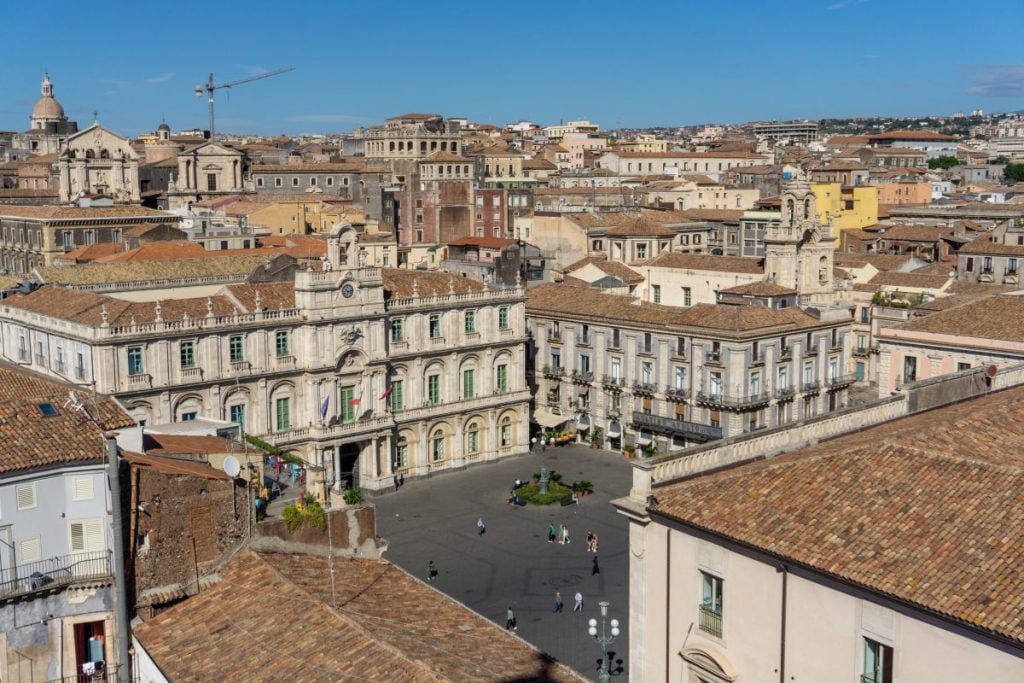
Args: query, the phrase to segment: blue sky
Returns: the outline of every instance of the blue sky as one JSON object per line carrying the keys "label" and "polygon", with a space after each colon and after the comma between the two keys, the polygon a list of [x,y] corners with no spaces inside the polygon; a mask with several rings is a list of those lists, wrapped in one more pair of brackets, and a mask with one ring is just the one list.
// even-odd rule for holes
{"label": "blue sky", "polygon": [[123,2],[57,0],[41,6],[11,2],[4,6],[5,37],[0,46],[0,129],[25,130],[43,71],[48,69],[67,114],[86,126],[96,109],[103,124],[129,136],[155,129],[164,116],[174,130],[206,126],[206,103],[192,92],[211,70],[222,83],[284,66],[296,66],[295,72],[217,93],[218,130],[267,134],[342,131],[410,111],[427,111],[498,124],[526,118],[545,124],[586,117],[605,127],[737,122],[757,119],[939,114],[962,110],[1010,111],[1024,109],[1024,58],[1018,33],[1024,24],[1022,0],[931,1],[901,0],[719,0],[669,2],[549,1],[318,2],[218,1]]}

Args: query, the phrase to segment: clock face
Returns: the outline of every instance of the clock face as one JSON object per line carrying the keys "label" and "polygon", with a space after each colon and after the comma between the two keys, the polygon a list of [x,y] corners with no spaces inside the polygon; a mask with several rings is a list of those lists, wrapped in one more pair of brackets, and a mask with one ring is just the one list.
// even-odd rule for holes
{"label": "clock face", "polygon": [[354,293],[354,289],[353,285],[347,283],[342,286],[341,292],[345,298],[351,298]]}

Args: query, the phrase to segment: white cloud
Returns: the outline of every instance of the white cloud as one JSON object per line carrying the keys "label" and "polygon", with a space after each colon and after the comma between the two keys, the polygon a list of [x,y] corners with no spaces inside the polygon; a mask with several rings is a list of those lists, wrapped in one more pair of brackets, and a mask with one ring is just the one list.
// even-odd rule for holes
{"label": "white cloud", "polygon": [[1005,65],[981,65],[965,67],[971,74],[971,85],[966,89],[967,94],[989,97],[999,97],[1024,98],[1024,64],[1007,64]]}
{"label": "white cloud", "polygon": [[826,6],[826,10],[832,11],[839,10],[865,3],[868,0],[841,0]]}
{"label": "white cloud", "polygon": [[162,75],[154,77],[143,79],[143,82],[147,84],[157,84],[164,83],[172,79],[175,73],[167,73]]}

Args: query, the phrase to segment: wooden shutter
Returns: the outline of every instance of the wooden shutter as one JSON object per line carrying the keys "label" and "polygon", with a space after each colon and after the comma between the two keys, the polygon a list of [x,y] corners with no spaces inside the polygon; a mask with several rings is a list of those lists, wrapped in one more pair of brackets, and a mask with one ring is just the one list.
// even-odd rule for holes
{"label": "wooden shutter", "polygon": [[23,509],[34,508],[36,505],[36,493],[34,483],[17,486],[16,491],[17,507],[19,510]]}
{"label": "wooden shutter", "polygon": [[70,544],[72,553],[83,552],[95,552],[104,550],[104,545],[102,519],[94,518],[70,523]]}
{"label": "wooden shutter", "polygon": [[73,479],[73,500],[78,501],[92,500],[94,498],[93,481],[92,476],[80,476]]}
{"label": "wooden shutter", "polygon": [[37,536],[29,538],[23,539],[18,543],[18,555],[17,559],[19,564],[25,564],[33,562],[37,562],[41,560],[41,548],[40,537]]}

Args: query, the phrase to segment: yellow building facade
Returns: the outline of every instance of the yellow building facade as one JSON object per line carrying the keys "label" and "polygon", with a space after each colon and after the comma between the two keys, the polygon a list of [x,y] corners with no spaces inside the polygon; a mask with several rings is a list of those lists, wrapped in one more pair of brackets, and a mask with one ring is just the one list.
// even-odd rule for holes
{"label": "yellow building facade", "polygon": [[818,217],[820,222],[832,224],[836,247],[840,244],[842,230],[861,229],[878,223],[878,188],[871,186],[843,186],[838,183],[813,183],[811,186],[816,198]]}

